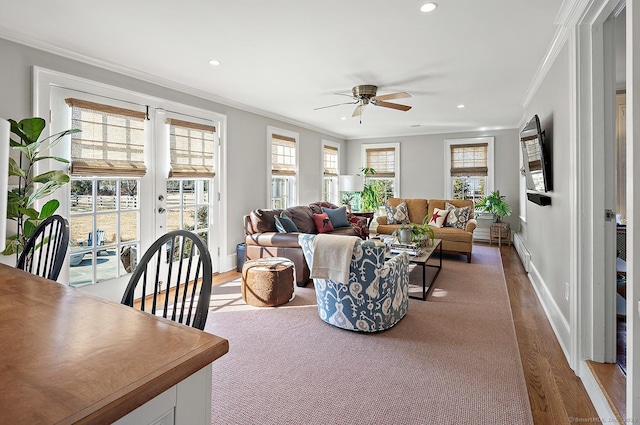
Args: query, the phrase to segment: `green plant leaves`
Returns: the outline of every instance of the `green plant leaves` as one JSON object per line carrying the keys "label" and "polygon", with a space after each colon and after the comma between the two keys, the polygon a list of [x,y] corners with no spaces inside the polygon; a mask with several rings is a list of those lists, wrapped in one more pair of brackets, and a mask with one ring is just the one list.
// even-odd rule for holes
{"label": "green plant leaves", "polygon": [[32,177],[33,163],[47,159],[66,164],[70,162],[67,159],[55,156],[40,156],[40,150],[48,151],[68,135],[81,132],[77,129],[66,130],[49,136],[39,140],[46,126],[46,122],[43,118],[33,117],[24,119],[19,122],[10,119],[12,138],[10,142],[11,148],[20,152],[23,169],[14,159],[9,158],[9,175],[18,177],[22,179],[18,188],[10,190],[7,197],[7,218],[22,223],[17,235],[7,240],[7,246],[3,254],[8,255],[20,252],[25,242],[33,233],[42,220],[54,214],[61,204],[56,198],[45,203],[39,211],[34,206],[37,201],[51,195],[62,186],[70,181],[69,177],[63,170],[52,170]]}
{"label": "green plant leaves", "polygon": [[38,218],[41,220],[45,219],[53,215],[58,208],[60,204],[60,202],[56,199],[52,199],[43,205]]}

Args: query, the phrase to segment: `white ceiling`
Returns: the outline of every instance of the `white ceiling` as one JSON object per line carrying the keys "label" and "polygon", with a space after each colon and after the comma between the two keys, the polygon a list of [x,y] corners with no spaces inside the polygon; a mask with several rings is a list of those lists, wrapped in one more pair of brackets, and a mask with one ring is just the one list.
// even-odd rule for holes
{"label": "white ceiling", "polygon": [[[350,139],[355,138],[458,132],[517,127],[523,115],[522,101],[556,33],[555,18],[561,6],[561,0],[440,0],[438,10],[426,15],[417,10],[424,1],[416,0],[125,0],[93,1],[1,0],[0,36],[195,94],[247,110],[278,117]],[[379,85],[378,94],[406,91],[413,97],[392,101],[412,106],[408,112],[367,105],[361,122],[352,116],[353,104],[318,110],[313,108],[350,101],[334,93],[349,93],[353,85],[368,84]],[[211,58],[222,62],[217,68],[207,64]]]}

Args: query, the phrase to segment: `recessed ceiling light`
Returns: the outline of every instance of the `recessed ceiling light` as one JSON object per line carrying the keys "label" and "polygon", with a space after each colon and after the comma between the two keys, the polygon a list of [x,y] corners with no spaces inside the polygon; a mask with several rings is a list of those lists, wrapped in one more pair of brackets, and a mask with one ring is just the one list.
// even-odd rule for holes
{"label": "recessed ceiling light", "polygon": [[426,13],[434,11],[438,6],[438,4],[434,2],[427,2],[420,7],[420,11]]}
{"label": "recessed ceiling light", "polygon": [[346,117],[341,117],[341,120],[345,120],[348,118]]}
{"label": "recessed ceiling light", "polygon": [[461,109],[466,107],[465,106],[464,104],[460,104],[456,106],[458,107],[457,108]]}
{"label": "recessed ceiling light", "polygon": [[215,66],[217,66],[221,64],[221,62],[217,60],[213,59],[209,61],[209,64]]}

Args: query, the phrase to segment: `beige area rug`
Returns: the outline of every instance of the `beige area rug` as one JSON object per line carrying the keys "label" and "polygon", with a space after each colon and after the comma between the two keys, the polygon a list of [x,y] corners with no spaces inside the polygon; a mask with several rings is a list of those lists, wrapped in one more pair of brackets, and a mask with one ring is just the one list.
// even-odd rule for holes
{"label": "beige area rug", "polygon": [[[286,305],[273,308],[257,308],[246,305],[241,298],[239,280],[214,288],[206,330],[229,340],[230,352],[213,363],[212,422],[216,424],[533,424],[499,252],[496,247],[474,246],[473,263],[468,264],[465,257],[446,257],[432,293],[426,301],[411,299],[407,315],[392,329],[376,334],[365,334],[339,329],[319,320],[313,287],[295,288],[296,298]],[[411,280],[421,283],[421,270],[413,270]]]}

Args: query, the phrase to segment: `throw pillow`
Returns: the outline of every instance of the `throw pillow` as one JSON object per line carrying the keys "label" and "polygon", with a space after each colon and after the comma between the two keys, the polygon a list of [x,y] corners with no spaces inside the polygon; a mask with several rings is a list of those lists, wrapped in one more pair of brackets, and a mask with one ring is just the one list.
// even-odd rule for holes
{"label": "throw pillow", "polygon": [[287,233],[298,232],[298,229],[294,222],[286,215],[283,213],[278,217],[277,215],[275,218],[275,226],[279,233]]}
{"label": "throw pillow", "polygon": [[445,222],[447,216],[448,210],[438,209],[440,208],[434,208],[433,214],[429,222],[428,223],[429,225],[434,227],[439,228],[443,227],[443,223]]}
{"label": "throw pillow", "polygon": [[384,204],[387,217],[387,224],[408,224],[410,223],[407,206],[406,202],[402,201],[396,208],[388,204]]}
{"label": "throw pillow", "polygon": [[329,218],[334,229],[342,227],[349,227],[350,225],[348,219],[347,220],[346,206],[334,209],[322,207],[322,211],[327,214]]}
{"label": "throw pillow", "polygon": [[333,231],[334,229],[327,213],[323,213],[321,214],[314,214],[313,218],[316,226],[318,233],[324,233]]}
{"label": "throw pillow", "polygon": [[445,209],[448,211],[447,218],[445,226],[463,229],[466,227],[466,224],[469,219],[471,207],[469,206],[459,208],[447,202],[445,205]]}

